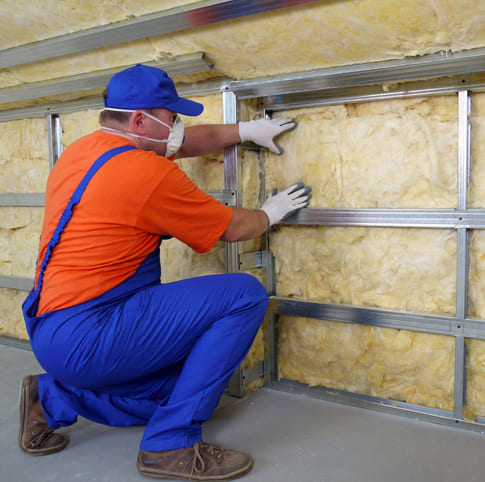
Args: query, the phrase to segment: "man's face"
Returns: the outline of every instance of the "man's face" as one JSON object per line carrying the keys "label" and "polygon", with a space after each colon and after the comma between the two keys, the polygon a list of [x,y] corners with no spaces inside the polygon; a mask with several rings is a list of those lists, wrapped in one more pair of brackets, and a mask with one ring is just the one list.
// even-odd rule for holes
{"label": "man's face", "polygon": [[[145,115],[145,119],[146,137],[150,137],[154,139],[167,139],[170,134],[170,129],[166,126],[158,122],[147,115]],[[177,117],[177,113],[164,108],[159,108],[150,110],[150,115],[172,127]],[[167,144],[163,142],[155,142],[147,140],[144,140],[144,149],[153,151],[160,155],[164,156],[167,148]]]}

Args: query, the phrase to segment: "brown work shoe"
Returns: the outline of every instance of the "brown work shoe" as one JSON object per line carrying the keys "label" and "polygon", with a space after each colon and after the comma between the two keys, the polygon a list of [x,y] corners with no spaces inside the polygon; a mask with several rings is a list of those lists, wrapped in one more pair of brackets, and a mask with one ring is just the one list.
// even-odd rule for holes
{"label": "brown work shoe", "polygon": [[248,455],[234,451],[223,449],[204,442],[200,442],[188,448],[165,451],[140,451],[138,456],[137,467],[142,474],[152,478],[206,481],[222,481],[231,480],[242,476],[249,472],[253,465],[253,461]]}
{"label": "brown work shoe", "polygon": [[20,449],[26,453],[32,455],[45,455],[54,453],[63,450],[68,443],[69,439],[65,436],[54,432],[48,424],[39,399],[38,379],[38,375],[24,377],[22,381],[20,396],[20,424],[18,442]]}

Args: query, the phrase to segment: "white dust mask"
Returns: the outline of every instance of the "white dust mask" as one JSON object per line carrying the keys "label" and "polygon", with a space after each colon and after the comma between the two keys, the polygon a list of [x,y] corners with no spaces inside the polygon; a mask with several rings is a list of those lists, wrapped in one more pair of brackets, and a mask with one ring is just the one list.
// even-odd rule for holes
{"label": "white dust mask", "polygon": [[[142,110],[143,114],[168,128],[170,133],[167,139],[157,139],[139,135],[129,132],[103,126],[103,129],[115,132],[128,134],[135,137],[155,142],[167,143],[165,157],[169,157],[178,152],[184,140],[184,125],[182,120],[177,116],[172,127],[169,125],[157,118],[143,111]],[[135,110],[127,109],[105,107],[105,110],[127,112],[135,112]]]}

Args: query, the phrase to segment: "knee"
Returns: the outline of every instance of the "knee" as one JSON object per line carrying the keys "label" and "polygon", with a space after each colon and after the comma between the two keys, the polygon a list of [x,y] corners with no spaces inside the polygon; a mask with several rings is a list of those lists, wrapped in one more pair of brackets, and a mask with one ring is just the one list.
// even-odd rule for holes
{"label": "knee", "polygon": [[257,310],[262,312],[264,317],[269,302],[268,293],[266,289],[258,279],[251,275],[244,273],[235,273],[230,276],[235,276],[239,284],[243,289],[245,301],[253,306]]}

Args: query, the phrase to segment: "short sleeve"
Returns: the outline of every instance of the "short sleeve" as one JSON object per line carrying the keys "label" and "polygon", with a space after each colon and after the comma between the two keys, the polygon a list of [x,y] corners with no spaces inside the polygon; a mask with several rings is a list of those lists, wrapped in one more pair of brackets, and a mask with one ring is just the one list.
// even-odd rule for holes
{"label": "short sleeve", "polygon": [[232,218],[232,209],[217,200],[197,187],[179,167],[174,163],[172,167],[150,193],[139,213],[136,227],[159,235],[167,235],[175,237],[188,245],[196,252],[208,252],[220,238],[227,228]]}

